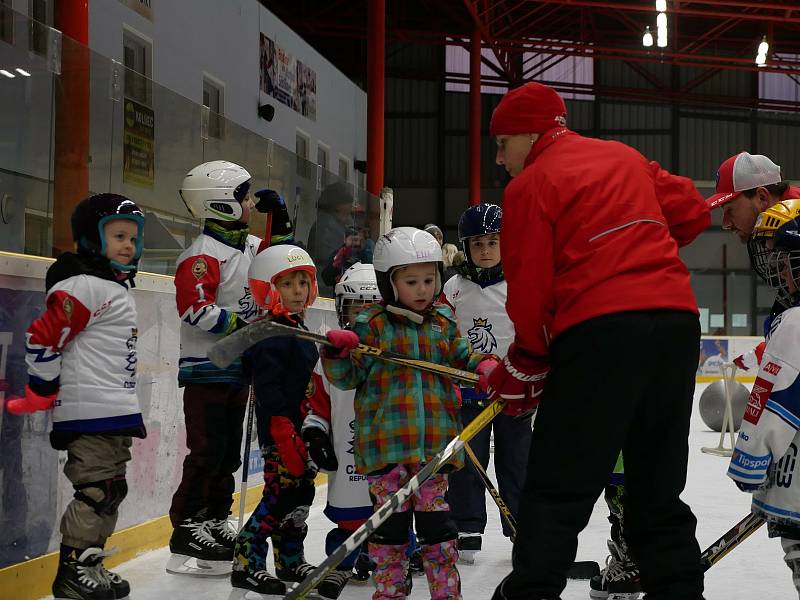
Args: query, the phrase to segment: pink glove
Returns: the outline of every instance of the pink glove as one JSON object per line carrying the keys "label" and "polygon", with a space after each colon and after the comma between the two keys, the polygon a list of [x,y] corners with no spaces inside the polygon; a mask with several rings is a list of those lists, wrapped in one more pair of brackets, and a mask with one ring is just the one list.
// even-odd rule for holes
{"label": "pink glove", "polygon": [[277,447],[278,453],[283,464],[292,476],[299,477],[305,473],[308,456],[305,445],[300,435],[298,435],[292,422],[288,417],[280,416],[273,416],[270,420],[270,433]]}
{"label": "pink glove", "polygon": [[480,362],[476,368],[476,372],[480,377],[479,381],[477,385],[478,389],[483,392],[486,392],[488,387],[488,379],[490,375],[500,363],[495,357],[489,357]]}
{"label": "pink glove", "polygon": [[544,360],[533,358],[517,350],[513,343],[499,366],[492,371],[488,378],[487,393],[490,399],[494,400],[501,397],[507,401],[502,413],[512,416],[524,416],[534,411],[538,405],[549,368]]}
{"label": "pink glove", "polygon": [[8,399],[7,404],[7,411],[15,415],[21,415],[49,409],[53,407],[53,404],[57,397],[57,393],[45,397],[35,393],[28,385],[25,389],[25,397],[13,397]]}
{"label": "pink glove", "polygon": [[335,329],[327,332],[326,337],[333,346],[326,348],[326,355],[333,358],[344,358],[348,357],[349,353],[359,345],[359,338],[353,331],[342,329]]}

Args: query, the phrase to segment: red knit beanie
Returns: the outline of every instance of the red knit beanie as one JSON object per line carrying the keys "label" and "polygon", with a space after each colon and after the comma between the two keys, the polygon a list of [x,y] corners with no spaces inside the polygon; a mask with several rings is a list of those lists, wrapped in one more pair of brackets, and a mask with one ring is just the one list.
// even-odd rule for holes
{"label": "red knit beanie", "polygon": [[490,136],[511,135],[528,133],[535,134],[541,134],[548,130],[558,126],[566,126],[566,108],[563,100],[555,90],[548,86],[533,81],[518,88],[511,90],[503,97],[493,113],[490,124]]}

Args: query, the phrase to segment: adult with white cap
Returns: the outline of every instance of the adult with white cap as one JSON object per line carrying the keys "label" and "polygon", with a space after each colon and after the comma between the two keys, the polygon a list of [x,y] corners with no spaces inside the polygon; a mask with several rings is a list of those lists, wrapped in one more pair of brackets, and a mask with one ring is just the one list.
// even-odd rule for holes
{"label": "adult with white cap", "polygon": [[737,235],[743,243],[747,243],[755,225],[758,215],[769,207],[783,200],[800,198],[800,188],[791,186],[788,182],[783,180],[780,166],[764,155],[752,155],[747,152],[740,152],[721,163],[716,175],[716,193],[706,200],[710,209],[723,208],[723,229],[731,231]]}

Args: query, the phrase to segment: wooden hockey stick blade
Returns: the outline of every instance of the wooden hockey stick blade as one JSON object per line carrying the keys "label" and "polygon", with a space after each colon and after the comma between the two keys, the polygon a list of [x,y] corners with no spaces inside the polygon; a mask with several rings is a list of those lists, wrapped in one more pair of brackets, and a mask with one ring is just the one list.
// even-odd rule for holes
{"label": "wooden hockey stick blade", "polygon": [[[209,351],[208,356],[212,363],[221,368],[227,367],[251,346],[265,338],[286,336],[294,337],[329,346],[333,346],[325,336],[265,319],[254,322],[215,343]],[[373,347],[360,344],[353,352],[401,365],[444,376],[454,380],[474,385],[479,382],[479,376],[471,372],[410,357]]]}
{"label": "wooden hockey stick blade", "polygon": [[732,528],[708,547],[701,555],[701,566],[705,572],[714,565],[732,550],[746,539],[766,522],[764,518],[751,513],[745,517]]}
{"label": "wooden hockey stick blade", "polygon": [[308,597],[322,580],[355,549],[360,547],[388,517],[399,509],[406,500],[430,477],[449,461],[459,450],[494,418],[505,407],[505,401],[501,398],[489,405],[456,437],[385,503],[374,512],[372,516],[299,583],[289,590],[284,599],[289,600],[297,600]]}
{"label": "wooden hockey stick blade", "polygon": [[487,490],[494,501],[511,532],[511,541],[513,542],[516,536],[516,522],[510,510],[495,487],[468,443],[465,443],[464,448],[467,455]]}

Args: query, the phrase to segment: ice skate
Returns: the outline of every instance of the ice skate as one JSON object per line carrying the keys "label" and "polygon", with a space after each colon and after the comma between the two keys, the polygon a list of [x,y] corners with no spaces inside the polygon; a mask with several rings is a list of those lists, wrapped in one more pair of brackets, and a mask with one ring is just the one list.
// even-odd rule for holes
{"label": "ice skate", "polygon": [[375,561],[370,558],[367,552],[361,552],[355,562],[352,580],[357,583],[362,583],[367,581],[370,579],[372,572],[375,568]]}
{"label": "ice skate", "polygon": [[424,575],[424,570],[422,558],[421,550],[418,546],[412,553],[409,559],[409,572],[413,575]]}
{"label": "ice skate", "polygon": [[601,573],[590,580],[590,597],[609,600],[637,600],[642,592],[639,577],[638,567],[631,561],[617,543],[609,540],[608,545],[610,553],[606,560],[606,566]]}
{"label": "ice skate", "polygon": [[129,582],[121,577],[120,575],[109,570],[101,563],[100,567],[105,577],[108,581],[114,593],[115,600],[123,600],[129,597],[130,593],[130,586]]}
{"label": "ice skate", "polygon": [[233,588],[229,595],[228,600],[240,600],[276,598],[282,598],[286,592],[286,584],[264,570],[252,571],[236,569],[231,572],[231,584]]}
{"label": "ice skate", "polygon": [[304,580],[307,575],[317,568],[315,566],[305,562],[302,562],[290,568],[284,568],[276,567],[276,575],[281,581],[296,582],[300,582]]}
{"label": "ice skate", "polygon": [[235,545],[238,532],[227,518],[222,519],[212,519],[207,521],[209,531],[216,542],[224,547],[229,548],[232,552]]}
{"label": "ice skate", "polygon": [[170,550],[172,554],[166,566],[166,571],[173,574],[182,574],[214,577],[231,575],[233,550],[218,543],[214,538],[209,528],[209,521],[200,521],[186,518],[173,532],[170,542]]}
{"label": "ice skate", "polygon": [[85,550],[78,556],[73,552],[59,562],[57,574],[52,586],[53,595],[55,600],[115,600],[115,594],[102,566],[102,559],[104,555],[100,548],[94,547]]}
{"label": "ice skate", "polygon": [[475,563],[476,556],[481,549],[482,541],[482,536],[478,533],[460,533],[458,538],[459,564],[466,564],[471,565]]}
{"label": "ice skate", "polygon": [[334,600],[338,598],[346,585],[353,575],[352,569],[333,569],[320,583],[317,588],[319,596]]}

